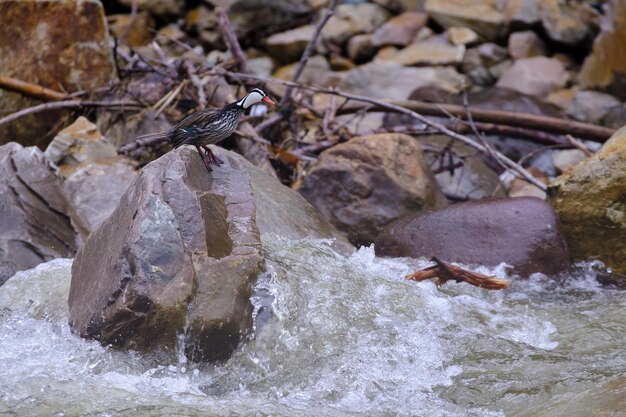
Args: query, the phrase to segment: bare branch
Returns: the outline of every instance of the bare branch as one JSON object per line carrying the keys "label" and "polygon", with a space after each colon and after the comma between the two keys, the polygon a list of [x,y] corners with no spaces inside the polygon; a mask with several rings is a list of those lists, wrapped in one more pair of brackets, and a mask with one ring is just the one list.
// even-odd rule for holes
{"label": "bare branch", "polygon": [[215,11],[218,17],[219,27],[221,34],[228,46],[234,57],[238,62],[240,71],[244,73],[251,73],[247,63],[247,59],[240,45],[232,24],[229,19],[228,16],[222,7],[216,7]]}

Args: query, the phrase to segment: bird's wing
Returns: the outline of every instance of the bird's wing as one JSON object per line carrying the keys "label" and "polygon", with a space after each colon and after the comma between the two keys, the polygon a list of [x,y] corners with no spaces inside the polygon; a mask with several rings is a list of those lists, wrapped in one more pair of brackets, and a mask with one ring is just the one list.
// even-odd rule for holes
{"label": "bird's wing", "polygon": [[176,148],[184,144],[186,138],[188,138],[196,133],[215,120],[218,115],[219,109],[206,109],[194,113],[186,117],[171,129],[169,136],[173,146]]}

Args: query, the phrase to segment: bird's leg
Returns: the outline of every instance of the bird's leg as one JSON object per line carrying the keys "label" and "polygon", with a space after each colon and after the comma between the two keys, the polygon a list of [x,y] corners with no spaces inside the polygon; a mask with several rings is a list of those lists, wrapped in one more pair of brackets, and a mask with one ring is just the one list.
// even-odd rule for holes
{"label": "bird's leg", "polygon": [[202,147],[205,151],[205,153],[211,162],[218,166],[221,166],[224,162],[216,156],[208,146],[204,145],[202,145]]}
{"label": "bird's leg", "polygon": [[196,148],[208,172],[210,173],[212,172],[211,163],[211,159],[205,154],[203,154],[201,149],[200,146],[196,146]]}

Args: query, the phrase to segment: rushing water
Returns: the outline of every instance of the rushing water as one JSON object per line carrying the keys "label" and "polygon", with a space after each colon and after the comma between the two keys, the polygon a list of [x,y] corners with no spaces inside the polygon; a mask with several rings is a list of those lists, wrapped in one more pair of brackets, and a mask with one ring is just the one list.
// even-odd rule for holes
{"label": "rushing water", "polygon": [[[513,283],[506,291],[488,291],[462,284],[449,284],[439,290],[432,282],[407,282],[402,276],[426,264],[415,260],[374,258],[373,248],[364,248],[347,258],[337,254],[324,241],[287,241],[272,236],[264,241],[271,268],[259,281],[254,299],[257,317],[254,334],[225,364],[188,364],[182,356],[158,354],[146,357],[132,352],[120,352],[72,335],[67,324],[67,298],[71,260],[57,260],[17,274],[0,289],[0,415],[23,416],[486,416],[626,416],[626,299],[623,292],[597,286],[592,265],[584,265],[561,286],[543,276]],[[504,267],[486,271],[505,277]]]}

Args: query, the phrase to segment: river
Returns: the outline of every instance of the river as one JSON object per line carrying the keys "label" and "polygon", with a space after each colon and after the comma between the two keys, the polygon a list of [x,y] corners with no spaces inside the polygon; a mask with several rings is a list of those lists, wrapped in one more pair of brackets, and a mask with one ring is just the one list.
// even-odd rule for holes
{"label": "river", "polygon": [[[119,351],[73,336],[66,321],[71,259],[55,260],[19,273],[0,288],[0,416],[482,416],[626,416],[626,298],[623,291],[598,286],[593,264],[582,264],[562,283],[539,275],[527,280],[515,280],[505,291],[489,291],[454,282],[438,289],[432,282],[406,282],[403,276],[428,264],[419,260],[375,258],[373,248],[363,248],[348,258],[334,252],[327,242],[311,240],[291,241],[266,235],[264,245],[270,268],[258,281],[253,299],[256,324],[252,335],[225,364],[196,364],[187,362],[182,354],[161,352],[148,355]],[[478,269],[506,279],[505,266]]]}

